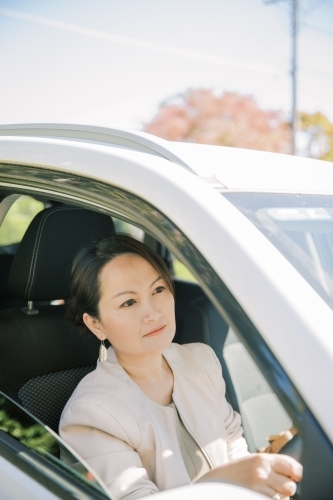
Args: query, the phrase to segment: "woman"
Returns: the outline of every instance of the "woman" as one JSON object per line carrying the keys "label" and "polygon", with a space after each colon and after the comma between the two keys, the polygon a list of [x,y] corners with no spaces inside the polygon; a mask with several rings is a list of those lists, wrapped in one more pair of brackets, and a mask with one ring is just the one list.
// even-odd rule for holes
{"label": "woman", "polygon": [[[249,454],[243,437],[239,414],[233,411],[225,398],[225,387],[219,362],[211,348],[199,343],[180,345],[172,343],[175,331],[174,296],[172,281],[168,270],[162,259],[147,246],[128,236],[122,235],[108,238],[81,250],[75,260],[71,275],[72,300],[68,317],[82,328],[91,331],[101,342],[100,360],[95,370],[81,381],[64,409],[59,426],[60,434],[96,471],[118,499],[135,499],[167,489],[206,480],[223,480],[236,483],[277,499],[287,498],[295,492],[295,481],[301,480],[302,468],[294,459],[281,455]],[[104,343],[105,339],[111,343],[105,361]]]}

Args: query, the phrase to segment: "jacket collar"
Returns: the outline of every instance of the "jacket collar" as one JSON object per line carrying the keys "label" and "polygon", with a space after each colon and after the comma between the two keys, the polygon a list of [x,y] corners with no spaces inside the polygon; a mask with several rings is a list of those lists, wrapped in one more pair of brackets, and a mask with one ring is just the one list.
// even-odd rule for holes
{"label": "jacket collar", "polygon": [[[171,343],[170,346],[161,353],[168,363],[172,371],[179,370],[189,372],[189,371],[196,372],[196,369],[188,363],[175,347],[175,344]],[[110,346],[107,351],[107,361],[113,364],[119,364],[119,363],[114,350],[112,346]]]}

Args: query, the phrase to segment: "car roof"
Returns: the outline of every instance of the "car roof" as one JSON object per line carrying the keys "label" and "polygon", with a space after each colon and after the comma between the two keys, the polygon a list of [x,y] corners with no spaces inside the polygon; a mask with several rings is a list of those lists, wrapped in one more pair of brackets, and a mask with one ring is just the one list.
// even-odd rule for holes
{"label": "car roof", "polygon": [[16,136],[40,138],[61,139],[113,146],[126,150],[144,153],[166,159],[198,176],[214,187],[223,190],[258,192],[283,192],[325,194],[333,194],[333,166],[330,162],[289,155],[221,146],[168,141],[143,132],[84,125],[64,124],[40,124],[22,124],[0,125],[0,136]]}
{"label": "car roof", "polygon": [[0,125],[0,136],[13,136],[32,137],[75,140],[119,147],[128,150],[141,152],[164,158],[177,164],[190,171],[194,172],[189,166],[168,147],[168,142],[155,136],[141,132],[85,125],[36,123],[37,124],[24,124]]}

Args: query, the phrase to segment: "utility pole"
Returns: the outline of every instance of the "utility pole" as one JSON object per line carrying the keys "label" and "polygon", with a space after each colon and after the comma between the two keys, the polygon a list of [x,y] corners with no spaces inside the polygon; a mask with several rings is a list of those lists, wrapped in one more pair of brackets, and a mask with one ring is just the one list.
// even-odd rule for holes
{"label": "utility pole", "polygon": [[292,90],[291,95],[291,154],[294,155],[296,154],[296,138],[298,126],[297,103],[297,54],[298,56],[297,49],[298,23],[298,16],[299,8],[298,4],[299,0],[266,0],[265,3],[270,4],[277,3],[281,1],[288,1],[289,4],[291,4],[291,25],[292,23],[291,32],[291,71],[290,69]]}
{"label": "utility pole", "polygon": [[291,154],[296,155],[296,137],[298,125],[297,108],[297,45],[298,23],[298,0],[291,0],[292,4],[292,57],[291,66],[292,88],[292,111],[291,115],[292,133],[292,137]]}

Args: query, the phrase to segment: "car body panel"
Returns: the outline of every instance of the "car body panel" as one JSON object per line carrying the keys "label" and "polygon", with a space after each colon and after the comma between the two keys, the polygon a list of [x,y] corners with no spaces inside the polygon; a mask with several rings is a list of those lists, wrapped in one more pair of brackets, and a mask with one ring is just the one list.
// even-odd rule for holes
{"label": "car body panel", "polygon": [[1,456],[0,457],[0,498],[4,500],[15,500],[19,499],[32,500],[55,500],[59,498],[42,485]]}

